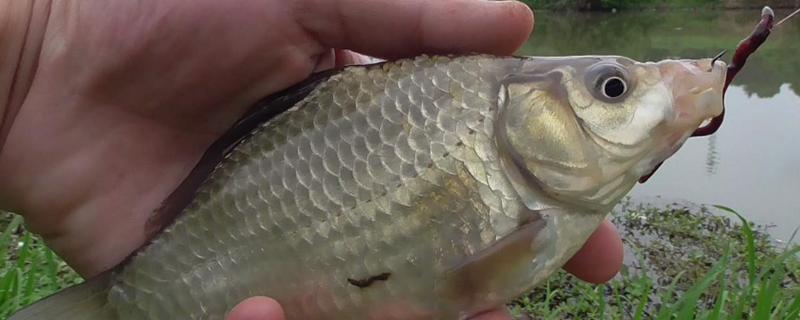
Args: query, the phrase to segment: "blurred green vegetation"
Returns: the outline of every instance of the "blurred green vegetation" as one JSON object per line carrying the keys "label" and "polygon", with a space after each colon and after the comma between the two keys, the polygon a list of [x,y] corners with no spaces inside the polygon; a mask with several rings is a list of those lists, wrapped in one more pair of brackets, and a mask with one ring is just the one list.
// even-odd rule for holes
{"label": "blurred green vegetation", "polygon": [[521,0],[535,8],[542,9],[568,9],[599,10],[624,9],[648,6],[661,6],[667,4],[678,6],[691,6],[715,4],[723,2],[719,0],[671,0],[667,1],[651,0],[556,0],[552,1],[548,0]]}
{"label": "blurred green vegetation", "polygon": [[43,240],[25,229],[22,217],[6,212],[0,211],[0,319],[5,319],[15,311],[24,306],[39,300],[57,291],[83,281],[71,268],[46,246]]}
{"label": "blurred green vegetation", "polygon": [[682,7],[715,6],[724,5],[731,2],[722,0],[629,0],[520,0],[538,9],[566,9],[589,10],[601,10],[626,9],[648,7]]}
{"label": "blurred green vegetation", "polygon": [[[667,58],[697,58],[712,57],[722,50],[727,48],[728,54],[723,60],[729,61],[733,51],[739,42],[751,32],[760,17],[759,10],[639,10],[614,13],[606,12],[547,11],[537,13],[536,29],[531,40],[519,51],[521,55],[550,56],[610,54],[621,55],[643,61],[655,61]],[[748,61],[747,65],[734,81],[734,86],[742,86],[746,93],[764,98],[773,96],[779,92],[782,85],[787,84],[796,93],[800,93],[800,16],[776,28],[768,40]],[[780,18],[789,14],[788,10],[778,10],[775,14]]]}

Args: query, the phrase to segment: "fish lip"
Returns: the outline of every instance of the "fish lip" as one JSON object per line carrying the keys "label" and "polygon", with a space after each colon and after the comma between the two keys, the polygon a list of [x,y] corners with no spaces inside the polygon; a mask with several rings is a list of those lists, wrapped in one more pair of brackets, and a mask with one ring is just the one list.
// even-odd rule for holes
{"label": "fish lip", "polygon": [[675,130],[683,131],[696,130],[703,122],[718,116],[724,111],[723,100],[725,82],[727,71],[727,64],[723,61],[710,58],[695,60],[665,60],[658,63],[663,78],[667,86],[672,89],[673,107],[675,118],[667,124]]}
{"label": "fish lip", "polygon": [[650,169],[639,179],[640,184],[647,181],[667,159],[674,155],[703,123],[719,116],[724,112],[724,90],[727,72],[727,64],[719,59],[708,58],[696,60],[685,59],[681,60],[665,60],[657,63],[664,78],[668,81],[667,85],[672,88],[674,118],[663,123],[671,133],[662,138],[661,143],[662,148],[655,149],[647,165]]}

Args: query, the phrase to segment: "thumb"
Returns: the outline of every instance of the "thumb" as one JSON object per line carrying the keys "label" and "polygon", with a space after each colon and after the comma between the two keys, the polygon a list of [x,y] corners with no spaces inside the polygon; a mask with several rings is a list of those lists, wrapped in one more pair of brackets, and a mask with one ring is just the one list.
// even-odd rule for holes
{"label": "thumb", "polygon": [[243,301],[233,308],[226,318],[226,320],[283,320],[285,319],[283,311],[278,302],[270,298],[264,297],[252,297]]}
{"label": "thumb", "polygon": [[295,21],[323,47],[348,49],[368,55],[384,58],[392,58],[416,55],[420,53],[469,53],[476,52],[498,54],[511,54],[527,40],[533,28],[533,12],[523,3],[514,1],[458,0],[434,1],[424,0],[299,0],[293,2]]}

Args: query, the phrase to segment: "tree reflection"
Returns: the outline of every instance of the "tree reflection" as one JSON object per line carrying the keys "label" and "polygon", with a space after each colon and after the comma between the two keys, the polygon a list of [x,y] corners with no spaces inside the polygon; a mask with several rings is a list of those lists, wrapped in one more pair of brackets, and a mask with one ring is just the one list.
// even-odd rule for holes
{"label": "tree reflection", "polygon": [[708,146],[707,144],[706,167],[706,174],[712,175],[716,173],[717,164],[719,162],[718,158],[717,145],[717,135],[712,135],[707,138]]}

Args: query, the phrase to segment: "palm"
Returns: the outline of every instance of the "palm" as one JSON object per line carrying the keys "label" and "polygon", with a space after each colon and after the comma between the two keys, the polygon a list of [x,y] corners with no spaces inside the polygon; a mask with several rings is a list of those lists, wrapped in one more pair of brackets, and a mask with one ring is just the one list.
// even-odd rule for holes
{"label": "palm", "polygon": [[470,0],[431,1],[419,0],[235,0],[95,1],[52,2],[34,80],[0,151],[0,205],[24,214],[30,227],[37,232],[73,267],[87,277],[116,265],[145,241],[144,222],[195,164],[206,147],[242,114],[253,102],[305,78],[314,70],[320,57],[339,47],[388,58],[407,56],[423,52],[479,52],[509,54],[521,45],[531,31],[531,15],[522,5]]}
{"label": "palm", "polygon": [[[518,6],[495,6],[493,15],[486,12],[489,3],[467,0],[442,2],[373,0],[303,1],[255,0],[222,1],[206,0],[175,0],[167,1],[108,1],[54,2],[51,7],[34,79],[0,154],[0,176],[7,177],[0,187],[0,204],[24,214],[31,228],[45,237],[52,247],[83,275],[93,275],[116,264],[145,241],[144,224],[151,213],[188,172],[211,141],[221,134],[253,101],[301,80],[312,72],[319,57],[329,52],[331,47],[347,48],[385,57],[410,55],[425,51],[510,53],[522,43],[530,29],[530,14]],[[481,12],[482,23],[476,23],[475,12]],[[490,32],[486,25],[497,25]]]}
{"label": "palm", "polygon": [[[49,238],[67,237],[68,241],[51,241],[52,246],[83,274],[93,274],[113,265],[144,241],[143,223],[164,197],[192,167],[205,147],[237,118],[249,104],[263,95],[283,88],[307,76],[314,69],[315,57],[326,51],[294,23],[275,23],[282,19],[278,2],[251,1],[238,3],[213,1],[129,2],[120,1],[112,5],[92,6],[69,2],[55,4],[40,58],[36,79],[18,117],[12,135],[23,135],[37,143],[15,146],[13,136],[9,137],[8,151],[20,147],[26,151],[8,155],[24,166],[17,171],[36,170],[36,176],[46,177],[48,188],[33,191],[39,200],[25,208],[31,227]],[[55,215],[63,213],[73,219],[86,219],[78,229],[52,224]],[[165,16],[180,11],[178,18]],[[105,239],[105,244],[97,245],[96,239]],[[75,206],[63,212],[63,205]],[[48,157],[25,157],[44,154]]]}

